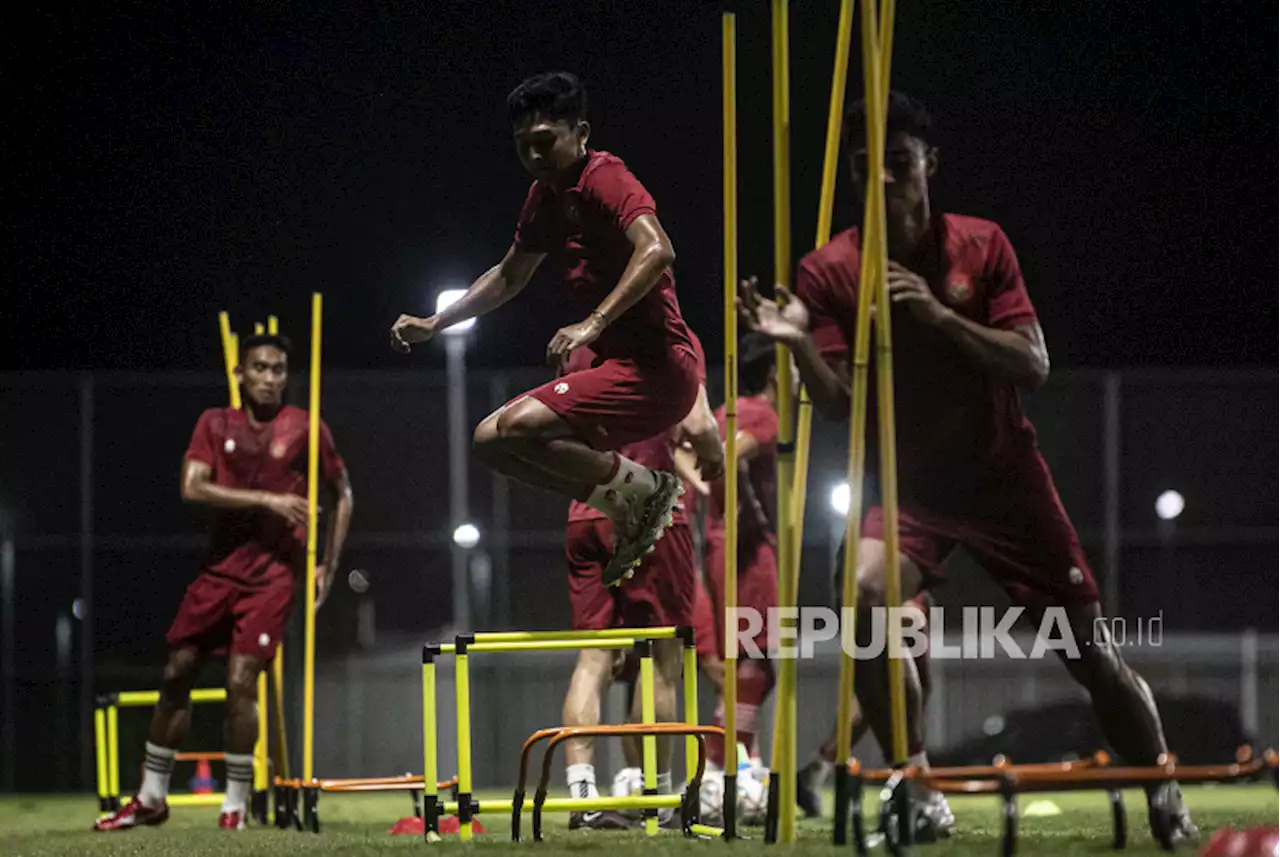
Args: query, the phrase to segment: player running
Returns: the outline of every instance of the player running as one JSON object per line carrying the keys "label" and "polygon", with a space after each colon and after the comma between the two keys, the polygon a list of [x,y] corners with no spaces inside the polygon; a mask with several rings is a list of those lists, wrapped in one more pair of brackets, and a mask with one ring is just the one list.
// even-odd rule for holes
{"label": "player running", "polygon": [[[245,409],[213,408],[200,415],[182,465],[180,493],[184,501],[210,507],[213,514],[210,548],[201,574],[189,585],[166,638],[169,654],[146,745],[142,787],[129,804],[95,822],[95,831],[113,831],[163,823],[169,819],[168,793],[175,754],[188,732],[191,716],[190,693],[208,656],[227,655],[226,748],[227,789],[218,824],[223,829],[244,829],[253,774],[253,751],[258,732],[257,683],[259,674],[273,658],[287,627],[299,574],[306,560],[308,412],[282,403],[288,379],[289,340],[275,335],[254,335],[243,340],[236,376],[243,393]],[[316,566],[317,610],[328,596],[349,528],[354,500],[346,470],[326,424],[320,423],[320,476],[337,498],[324,543],[323,563]]]}
{"label": "player running", "polygon": [[[1048,351],[1012,246],[998,224],[978,218],[934,212],[929,200],[929,181],[939,168],[937,150],[929,143],[930,119],[923,105],[897,92],[888,101],[884,175],[867,176],[864,103],[854,107],[844,128],[856,186],[864,193],[868,179],[885,182],[889,293],[892,312],[895,414],[900,491],[901,579],[905,596],[942,581],[944,561],[961,545],[1037,623],[1049,607],[1064,611],[1074,643],[1071,654],[1058,650],[1069,672],[1090,693],[1096,714],[1112,748],[1132,765],[1154,765],[1167,748],[1159,716],[1148,684],[1126,664],[1101,619],[1098,588],[1020,403],[1019,390],[1039,388],[1050,373]],[[815,407],[827,418],[846,419],[850,409],[849,364],[857,311],[861,238],[854,227],[803,258],[796,274],[796,296],[780,287],[781,306],[759,296],[754,281],[742,284],[740,302],[744,323],[791,348]],[[869,642],[870,611],[884,606],[885,551],[882,509],[873,506],[865,516],[859,553],[859,644]],[[886,652],[860,664],[856,672],[858,700],[882,747],[889,745],[890,727]],[[907,688],[910,763],[924,765],[919,681],[912,659],[902,659]],[[1177,840],[1199,837],[1176,788],[1170,810]],[[877,397],[873,391],[868,399],[869,427],[876,426]],[[1161,790],[1147,790],[1152,812]]]}
{"label": "player running", "polygon": [[479,277],[455,304],[429,318],[400,315],[391,331],[393,346],[402,351],[459,322],[491,312],[518,295],[545,259],[570,294],[589,311],[584,320],[558,330],[547,347],[547,360],[557,366],[579,348],[591,346],[598,358],[590,367],[566,374],[521,396],[481,421],[474,434],[475,455],[499,473],[586,503],[612,521],[615,545],[603,579],[607,587],[619,584],[663,535],[683,487],[675,474],[645,466],[617,452],[621,447],[669,431],[692,410],[699,391],[694,343],[678,306],[671,267],[676,254],[658,218],[653,198],[615,154],[589,149],[585,91],[575,75],[551,72],[526,80],[509,95],[507,104],[519,159],[535,179],[520,213],[514,239],[503,260]]}

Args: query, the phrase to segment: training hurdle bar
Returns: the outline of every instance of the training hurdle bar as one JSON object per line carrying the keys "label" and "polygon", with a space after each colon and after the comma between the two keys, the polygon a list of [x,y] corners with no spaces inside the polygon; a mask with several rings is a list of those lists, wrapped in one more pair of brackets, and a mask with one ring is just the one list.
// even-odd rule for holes
{"label": "training hurdle bar", "polygon": [[[347,778],[314,778],[309,781],[279,777],[275,779],[276,826],[282,829],[294,828],[299,831],[320,832],[318,800],[321,792],[361,793],[372,792],[409,791],[413,800],[414,815],[419,818],[425,818],[419,794],[427,790],[424,779],[421,775],[405,774],[399,776]],[[435,791],[452,789],[456,797],[458,779],[455,775],[451,780],[436,782]],[[299,813],[299,803],[303,809]]]}
{"label": "training hurdle bar", "polygon": [[[155,706],[161,697],[159,691],[124,691],[99,695],[96,700],[94,723],[97,784],[100,813],[106,813],[120,809],[119,745],[118,724],[120,708],[142,708]],[[268,768],[266,739],[261,733],[254,749],[254,784],[251,802],[251,817],[260,824],[267,824],[267,796]],[[166,798],[170,807],[196,806],[222,806],[225,793],[206,794],[171,794]],[[190,693],[191,705],[226,702],[226,688],[193,689]],[[223,761],[226,755],[220,751],[175,753],[174,762],[205,761]],[[259,707],[265,706],[264,694],[260,687]]]}
{"label": "training hurdle bar", "polygon": [[1102,790],[1107,793],[1112,810],[1113,830],[1112,848],[1123,849],[1127,843],[1127,815],[1120,789],[1159,784],[1153,803],[1153,832],[1164,851],[1175,850],[1171,809],[1177,783],[1226,783],[1256,780],[1268,775],[1275,785],[1280,758],[1270,747],[1257,757],[1250,746],[1239,747],[1236,763],[1221,765],[1180,765],[1172,754],[1162,754],[1154,766],[1111,767],[1108,755],[1100,750],[1088,759],[1072,762],[1015,765],[998,756],[993,765],[922,770],[911,765],[901,769],[862,770],[856,759],[847,766],[854,808],[855,851],[860,855],[868,854],[860,816],[862,783],[882,782],[878,826],[890,855],[904,854],[903,847],[914,843],[910,791],[912,784],[948,794],[992,794],[1001,797],[1004,823],[1000,854],[1009,857],[1016,853],[1019,824],[1018,794]]}
{"label": "training hurdle bar", "polygon": [[[541,775],[532,807],[534,840],[542,842],[542,814],[549,804],[561,803],[547,799],[555,748],[564,741],[579,737],[674,734],[691,735],[697,746],[696,764],[679,805],[683,830],[687,836],[698,835],[723,836],[723,829],[699,824],[701,780],[705,772],[706,753],[705,735],[725,736],[725,729],[717,726],[701,726],[684,723],[651,722],[651,718],[645,717],[646,723],[587,727],[554,727],[537,731],[527,739],[522,750],[518,783],[511,802],[512,842],[520,839],[521,813],[527,811],[524,803],[529,760],[534,747],[544,740],[549,741],[542,762]],[[569,800],[562,803],[574,805],[568,809],[581,809],[583,803],[592,803],[591,809],[617,809],[636,808],[630,804],[634,799],[613,798],[594,801]],[[658,797],[655,789],[645,788],[646,797]],[[644,804],[654,811],[660,806],[666,806],[662,803]]]}
{"label": "training hurdle bar", "polygon": [[[653,718],[652,640],[680,638],[683,648],[683,680],[686,726],[697,726],[697,677],[696,652],[692,627],[619,628],[596,631],[495,632],[459,635],[453,644],[427,644],[423,650],[424,775],[429,784],[437,779],[436,659],[442,655],[454,655],[457,718],[458,787],[455,801],[442,802],[436,790],[429,785],[424,800],[426,838],[431,841],[439,840],[439,817],[450,813],[458,815],[460,839],[471,840],[473,815],[484,812],[507,812],[514,809],[514,801],[475,801],[472,796],[471,768],[469,655],[485,652],[505,652],[635,648],[640,657],[640,688],[644,719],[651,725]],[[656,744],[653,734],[643,737],[645,796],[594,800],[572,799],[548,800],[542,808],[549,813],[629,808],[645,810],[646,833],[657,835],[657,808],[679,808],[683,795],[656,795]],[[686,769],[696,770],[699,751],[698,738],[690,734],[686,744]]]}

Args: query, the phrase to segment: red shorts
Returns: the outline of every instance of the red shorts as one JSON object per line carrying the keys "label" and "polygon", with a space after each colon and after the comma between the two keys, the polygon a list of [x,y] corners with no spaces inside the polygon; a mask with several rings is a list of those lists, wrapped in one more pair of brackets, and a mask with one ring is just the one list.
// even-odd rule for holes
{"label": "red shorts", "polygon": [[[767,654],[769,645],[769,610],[777,606],[778,569],[775,548],[769,541],[761,539],[740,549],[738,559],[738,609],[743,610],[750,609],[756,611],[760,618],[760,629],[752,639],[762,653]],[[725,655],[725,593],[724,578],[725,548],[723,532],[709,532],[706,541],[708,591],[716,630],[715,635],[716,652],[722,659]]]}
{"label": "red shorts", "polygon": [[224,655],[229,651],[268,660],[272,658],[285,632],[294,595],[293,574],[261,587],[250,587],[205,571],[188,586],[176,616],[166,636],[170,648],[193,646],[213,655]]}
{"label": "red shorts", "polygon": [[601,630],[616,627],[692,626],[696,581],[696,571],[691,530],[686,523],[677,523],[670,527],[629,580],[614,588],[605,587],[601,581],[602,571],[613,553],[612,523],[605,518],[568,522],[565,548],[568,567],[573,630]]}
{"label": "red shorts", "polygon": [[699,386],[697,359],[691,352],[677,348],[669,361],[652,364],[623,359],[603,360],[591,368],[566,374],[525,394],[543,403],[567,423],[578,438],[599,450],[611,450],[661,434],[684,419],[695,404]]}
{"label": "red shorts", "polygon": [[[899,510],[900,552],[920,566],[927,589],[945,580],[942,565],[957,546],[962,547],[1000,584],[1014,603],[1033,611],[1053,606],[1084,605],[1099,601],[1099,591],[1075,531],[1063,507],[1046,463],[1037,452],[1014,462],[982,497],[962,510],[943,510],[905,503]],[[881,507],[869,508],[862,530],[867,538],[884,540],[884,521]]]}

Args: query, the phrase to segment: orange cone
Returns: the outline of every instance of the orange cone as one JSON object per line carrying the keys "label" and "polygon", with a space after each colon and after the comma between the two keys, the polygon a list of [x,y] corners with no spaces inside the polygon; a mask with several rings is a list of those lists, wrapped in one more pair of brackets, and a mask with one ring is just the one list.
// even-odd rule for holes
{"label": "orange cone", "polygon": [[190,783],[193,794],[213,794],[216,783],[213,778],[209,761],[205,759],[201,759],[197,761],[195,776],[194,776]]}

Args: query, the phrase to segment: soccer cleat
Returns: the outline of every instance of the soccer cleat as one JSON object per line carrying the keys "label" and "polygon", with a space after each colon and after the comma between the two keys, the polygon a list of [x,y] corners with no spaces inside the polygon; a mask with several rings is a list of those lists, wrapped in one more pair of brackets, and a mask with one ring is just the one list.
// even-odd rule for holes
{"label": "soccer cleat", "polygon": [[130,802],[120,809],[97,820],[94,825],[94,830],[100,832],[127,830],[139,826],[150,826],[163,824],[169,817],[169,807],[166,801],[155,808],[142,804],[136,796]]}
{"label": "soccer cleat", "polygon": [[806,818],[821,818],[823,811],[821,788],[821,781],[822,771],[817,764],[812,762],[797,773],[796,803],[798,808],[803,812]]}
{"label": "soccer cleat", "polygon": [[628,515],[625,533],[618,533],[619,527],[615,526],[615,551],[602,574],[602,581],[606,587],[612,587],[631,577],[646,555],[651,552],[673,522],[674,509],[684,490],[682,481],[672,474],[662,471],[653,471],[657,484],[654,490],[644,502],[638,520]]}
{"label": "soccer cleat", "polygon": [[625,830],[632,829],[637,825],[618,812],[605,810],[607,811],[583,812],[570,812],[569,830],[584,829],[607,830]]}
{"label": "soccer cleat", "polygon": [[930,792],[928,797],[922,809],[923,814],[928,820],[937,838],[946,838],[951,836],[956,823],[955,818],[943,793],[935,790]]}
{"label": "soccer cleat", "polygon": [[220,829],[229,830],[243,830],[247,828],[245,817],[245,812],[241,810],[237,810],[229,812],[225,811],[220,814],[218,825]]}
{"label": "soccer cleat", "polygon": [[1162,832],[1167,832],[1170,843],[1175,847],[1183,843],[1197,842],[1200,838],[1200,832],[1192,820],[1183,800],[1180,788],[1176,782],[1166,782],[1147,792],[1150,825],[1154,837],[1159,841],[1163,840]]}

